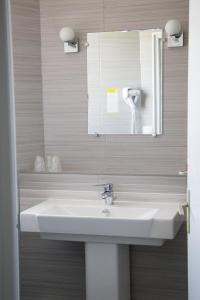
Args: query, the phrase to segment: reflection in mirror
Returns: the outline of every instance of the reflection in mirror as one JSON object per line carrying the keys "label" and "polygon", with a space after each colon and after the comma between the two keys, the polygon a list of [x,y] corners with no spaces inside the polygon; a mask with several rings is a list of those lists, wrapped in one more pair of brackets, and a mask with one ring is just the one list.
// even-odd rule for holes
{"label": "reflection in mirror", "polygon": [[137,31],[119,32],[88,33],[87,38],[88,45],[87,50],[87,72],[88,94],[88,134],[148,134],[157,135],[162,133],[162,30],[158,29],[150,29]]}

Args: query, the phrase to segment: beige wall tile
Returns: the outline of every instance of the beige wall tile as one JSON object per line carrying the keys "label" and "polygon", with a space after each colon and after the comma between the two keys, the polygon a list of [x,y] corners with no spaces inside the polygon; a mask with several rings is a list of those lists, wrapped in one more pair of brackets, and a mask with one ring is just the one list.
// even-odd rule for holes
{"label": "beige wall tile", "polygon": [[[73,1],[61,0],[56,2],[49,0],[41,0],[42,63],[44,114],[45,150],[46,154],[60,154],[65,172],[86,173],[122,174],[126,175],[137,174],[161,174],[176,175],[179,170],[184,168],[186,163],[187,125],[187,49],[188,13],[188,0],[180,0],[137,0],[131,1],[107,0],[103,1],[91,0],[84,6],[80,0]],[[156,138],[149,136],[124,136],[120,135],[114,136],[103,136],[96,140],[87,134],[87,85],[86,52],[84,45],[87,32],[106,31],[129,29],[163,28],[167,20],[173,18],[180,19],[185,32],[185,47],[177,49],[164,49],[164,135]],[[58,32],[64,26],[70,26],[74,28],[81,40],[81,53],[73,55],[64,55],[62,45],[58,37]]]}
{"label": "beige wall tile", "polygon": [[23,0],[11,0],[13,34],[13,44],[15,88],[16,106],[17,155],[18,165],[18,170],[32,170],[35,156],[44,154],[44,138],[43,115],[42,92],[41,56],[40,27],[40,17],[39,0],[31,0],[27,1]]}

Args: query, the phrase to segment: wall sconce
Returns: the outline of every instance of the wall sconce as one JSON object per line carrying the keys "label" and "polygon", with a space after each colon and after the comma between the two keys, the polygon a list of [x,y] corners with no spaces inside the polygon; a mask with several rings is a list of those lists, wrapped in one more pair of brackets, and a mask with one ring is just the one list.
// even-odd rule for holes
{"label": "wall sconce", "polygon": [[180,22],[177,20],[170,20],[166,23],[165,30],[167,34],[167,39],[168,47],[182,47],[183,45],[183,33],[182,31]]}
{"label": "wall sconce", "polygon": [[77,53],[79,50],[79,44],[78,40],[75,36],[75,34],[74,30],[69,27],[65,27],[61,29],[59,33],[60,40],[64,42],[64,53]]}

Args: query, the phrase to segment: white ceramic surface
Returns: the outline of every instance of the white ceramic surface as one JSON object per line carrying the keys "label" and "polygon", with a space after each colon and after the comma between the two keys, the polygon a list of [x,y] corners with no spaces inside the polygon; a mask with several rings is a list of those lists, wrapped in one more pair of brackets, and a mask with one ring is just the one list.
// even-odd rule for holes
{"label": "white ceramic surface", "polygon": [[91,200],[69,199],[64,200],[58,199],[50,199],[26,210],[21,213],[21,231],[46,233],[51,234],[56,234],[81,236],[127,237],[129,238],[158,239],[173,239],[182,223],[183,218],[180,214],[180,203],[149,201],[115,201],[115,205],[106,207],[109,212],[104,212],[105,207],[102,201]]}

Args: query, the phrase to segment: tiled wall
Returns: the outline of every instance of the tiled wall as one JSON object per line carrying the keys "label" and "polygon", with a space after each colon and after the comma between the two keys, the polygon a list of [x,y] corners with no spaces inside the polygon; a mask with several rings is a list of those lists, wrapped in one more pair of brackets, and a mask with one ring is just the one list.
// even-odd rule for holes
{"label": "tiled wall", "polygon": [[[187,88],[187,57],[188,9],[188,0],[84,0],[41,0],[42,66],[44,115],[45,151],[48,155],[56,153],[61,156],[64,168],[67,173],[110,174],[177,174],[180,169],[184,169],[186,162]],[[86,49],[84,45],[87,32],[106,31],[130,29],[164,28],[166,21],[173,18],[179,19],[182,24],[185,34],[185,48],[170,49],[164,48],[164,134],[160,137],[154,138],[150,136],[110,135],[97,138],[87,134],[87,108],[88,104],[87,95],[87,84]],[[64,26],[69,26],[73,28],[80,39],[81,52],[73,55],[63,55],[63,45],[58,36],[59,30]]]}
{"label": "tiled wall", "polygon": [[13,32],[14,60],[14,67],[16,106],[16,118],[17,140],[17,148],[18,170],[27,170],[31,171],[33,167],[33,163],[35,155],[40,155],[44,153],[44,139],[43,116],[42,91],[41,60],[40,26],[40,17],[39,0],[11,0]]}
{"label": "tiled wall", "polygon": [[[43,153],[45,143],[45,154],[57,154],[61,156],[65,172],[69,173],[108,174],[171,174],[176,175],[179,169],[184,169],[186,161],[187,89],[187,42],[188,20],[188,0],[136,0],[132,1],[106,0],[56,0],[41,0],[39,5],[39,0],[12,0],[15,76],[18,165],[19,170],[31,171],[35,155]],[[84,46],[87,32],[106,31],[129,29],[163,28],[167,20],[175,17],[181,21],[185,34],[185,47],[177,49],[164,49],[164,134],[160,137],[154,138],[150,136],[110,135],[97,138],[87,134],[87,83],[86,50]],[[66,56],[63,52],[63,45],[59,39],[58,32],[64,26],[70,26],[74,28],[80,39],[81,49],[80,53]],[[41,62],[40,23],[41,20],[42,52],[42,65]]]}
{"label": "tiled wall", "polygon": [[[22,281],[22,300],[85,300],[85,262],[84,243],[79,243],[45,240],[41,240],[37,234],[23,234],[21,238],[21,259]],[[187,245],[185,237],[186,233],[183,227],[175,240],[169,241],[161,247],[139,246],[130,246],[130,255],[131,265],[130,269],[131,281],[131,300],[187,300]]]}
{"label": "tiled wall", "polygon": [[65,174],[31,174],[26,173],[19,176],[20,192],[21,199],[20,204],[21,211],[29,208],[49,198],[63,199],[64,198],[73,197],[74,192],[82,192],[82,196],[84,199],[84,192],[86,192],[88,198],[90,192],[93,198],[98,198],[103,190],[102,186],[97,187],[96,185],[111,182],[114,186],[114,191],[117,198],[119,193],[126,193],[126,197],[128,197],[127,192],[131,195],[130,201],[137,197],[138,201],[142,198],[141,194],[145,195],[148,192],[154,200],[160,199],[159,193],[164,193],[166,196],[166,201],[180,201],[180,197],[186,199],[186,184],[187,178],[178,176],[126,176],[104,175],[87,175]]}

